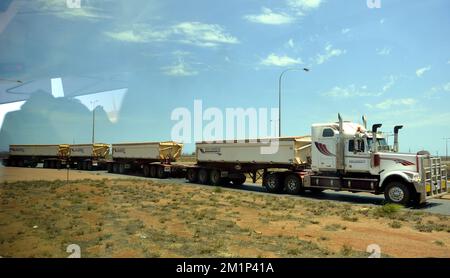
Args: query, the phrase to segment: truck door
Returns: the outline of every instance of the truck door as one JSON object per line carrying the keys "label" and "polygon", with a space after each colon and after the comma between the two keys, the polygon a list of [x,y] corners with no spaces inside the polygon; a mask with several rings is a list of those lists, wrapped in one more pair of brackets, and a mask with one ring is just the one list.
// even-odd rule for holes
{"label": "truck door", "polygon": [[323,129],[318,141],[315,142],[315,147],[318,151],[319,169],[325,170],[336,171],[336,153],[337,135],[334,129],[326,127]]}
{"label": "truck door", "polygon": [[346,145],[345,150],[345,157],[346,171],[351,172],[369,172],[370,168],[370,156],[368,152],[368,146],[366,146],[363,139],[353,138],[355,139],[349,139],[345,141]]}

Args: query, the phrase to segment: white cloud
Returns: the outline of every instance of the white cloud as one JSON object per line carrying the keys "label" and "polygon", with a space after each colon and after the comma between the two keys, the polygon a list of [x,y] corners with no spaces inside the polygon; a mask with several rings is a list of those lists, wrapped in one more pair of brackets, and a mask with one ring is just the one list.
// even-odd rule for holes
{"label": "white cloud", "polygon": [[113,32],[104,32],[105,35],[113,39],[121,41],[139,43],[154,42],[172,40],[181,43],[191,44],[203,47],[213,47],[222,44],[235,44],[240,43],[238,39],[225,32],[224,28],[219,25],[213,24],[208,24],[197,22],[183,22],[168,28],[161,28],[157,29],[145,24],[134,24],[131,29]]}
{"label": "white cloud", "polygon": [[183,60],[179,60],[178,64],[177,64],[170,66],[164,67],[162,68],[164,73],[165,74],[171,76],[191,76],[196,75],[199,73],[198,72],[190,68],[188,64],[186,64]]}
{"label": "white cloud", "polygon": [[105,32],[104,34],[109,37],[113,39],[126,42],[141,43],[149,42],[154,41],[164,41],[168,38],[169,32],[159,31],[143,30],[140,28],[136,28],[133,30],[128,30],[116,32]]}
{"label": "white cloud", "polygon": [[181,38],[180,41],[186,43],[207,47],[216,46],[219,44],[234,44],[239,43],[238,39],[224,32],[224,28],[219,25],[215,24],[208,24],[197,22],[183,22],[172,27],[172,33],[182,37]]}
{"label": "white cloud", "polygon": [[271,66],[287,66],[292,65],[301,64],[303,63],[301,59],[300,58],[296,59],[292,58],[288,56],[279,56],[273,53],[269,55],[264,59],[261,62],[262,65]]}
{"label": "white cloud", "polygon": [[322,0],[287,0],[287,5],[292,9],[298,13],[296,14],[302,15],[305,13],[304,12],[318,8],[322,2]]}
{"label": "white cloud", "polygon": [[423,74],[431,69],[431,66],[426,66],[428,67],[419,68],[421,69],[416,70],[416,75],[419,77],[421,77]]}
{"label": "white cloud", "polygon": [[288,40],[289,41],[285,43],[285,47],[292,48],[296,47],[295,46],[295,44],[292,38]]}
{"label": "white cloud", "polygon": [[415,99],[411,98],[404,98],[402,99],[387,99],[384,101],[374,105],[370,104],[366,104],[366,106],[372,109],[374,108],[384,110],[392,108],[390,107],[403,106],[412,106],[418,102]]}
{"label": "white cloud", "polygon": [[342,34],[346,34],[350,32],[350,29],[348,28],[344,28],[346,29],[342,29],[341,32]]}
{"label": "white cloud", "polygon": [[391,51],[391,48],[385,47],[381,49],[378,49],[377,47],[376,51],[378,55],[385,56],[389,55]]}
{"label": "white cloud", "polygon": [[433,97],[442,93],[450,93],[450,82],[440,85],[434,86],[429,90],[425,93],[425,96],[429,97]]}
{"label": "white cloud", "polygon": [[257,15],[253,14],[254,15],[248,15],[244,16],[244,18],[251,22],[256,23],[274,25],[288,24],[293,22],[294,18],[289,15],[285,13],[276,13],[271,10],[271,9],[263,7],[262,9],[262,13]]}
{"label": "white cloud", "polygon": [[346,53],[346,50],[337,49],[333,48],[331,44],[328,44],[325,48],[325,53],[321,54],[317,54],[316,61],[317,64],[322,64],[328,60],[333,57],[337,57],[341,55]]}
{"label": "white cloud", "polygon": [[397,77],[396,77],[392,75],[391,76],[390,74],[388,83],[385,84],[382,89],[383,93],[387,91],[394,85],[396,80],[397,80]]}
{"label": "white cloud", "polygon": [[367,90],[367,86],[363,86],[359,87],[353,84],[350,85],[346,87],[344,87],[336,86],[327,92],[323,93],[322,95],[330,97],[339,98],[361,97],[364,96],[378,96],[381,94],[379,93],[371,92]]}

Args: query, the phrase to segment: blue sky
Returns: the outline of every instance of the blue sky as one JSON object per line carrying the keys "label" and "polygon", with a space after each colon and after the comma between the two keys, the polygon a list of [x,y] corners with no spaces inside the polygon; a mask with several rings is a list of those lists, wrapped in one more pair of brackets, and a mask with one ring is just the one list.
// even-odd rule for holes
{"label": "blue sky", "polygon": [[[81,1],[81,9],[67,9],[64,1],[40,0],[23,6],[24,10],[42,11],[43,14],[22,16],[6,28],[0,35],[0,45],[11,56],[26,60],[29,65],[23,79],[49,78],[98,73],[125,76],[130,88],[124,100],[118,125],[122,124],[121,132],[130,134],[128,141],[170,138],[170,114],[173,109],[181,106],[192,108],[194,99],[201,99],[205,107],[242,107],[269,108],[278,106],[278,77],[282,70],[292,67],[308,67],[310,72],[288,72],[283,78],[283,135],[309,135],[311,123],[335,121],[338,111],[347,120],[360,121],[361,115],[366,114],[370,124],[382,122],[384,131],[392,131],[394,125],[403,124],[400,147],[402,151],[425,149],[442,155],[446,149],[442,137],[450,137],[450,37],[448,32],[450,25],[450,2],[445,0],[425,1],[409,1],[381,0],[381,8],[369,9],[365,0],[336,1],[312,0],[244,1],[240,0],[222,1],[197,0],[193,1]],[[23,45],[33,38],[53,50],[42,57],[42,49],[32,50]],[[0,58],[6,58],[6,52],[0,51]],[[46,29],[35,29],[45,22]]]}

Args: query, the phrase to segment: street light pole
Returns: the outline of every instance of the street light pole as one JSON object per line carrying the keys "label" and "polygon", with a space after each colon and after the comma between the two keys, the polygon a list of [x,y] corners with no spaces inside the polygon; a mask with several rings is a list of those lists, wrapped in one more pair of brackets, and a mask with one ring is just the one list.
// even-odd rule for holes
{"label": "street light pole", "polygon": [[444,138],[442,139],[446,141],[446,161],[448,161],[448,140],[450,140],[450,138]]}
{"label": "street light pole", "polygon": [[92,112],[93,112],[92,123],[92,144],[96,143],[95,142],[95,109],[98,107],[94,105],[99,101],[97,100],[94,101],[91,101],[92,107],[93,107]]}
{"label": "street light pole", "polygon": [[279,107],[279,115],[278,120],[279,124],[278,127],[279,129],[278,136],[281,137],[281,98],[282,82],[282,78],[285,73],[289,71],[303,71],[307,72],[310,70],[307,68],[288,68],[281,72],[280,76],[279,77],[279,97],[278,101]]}

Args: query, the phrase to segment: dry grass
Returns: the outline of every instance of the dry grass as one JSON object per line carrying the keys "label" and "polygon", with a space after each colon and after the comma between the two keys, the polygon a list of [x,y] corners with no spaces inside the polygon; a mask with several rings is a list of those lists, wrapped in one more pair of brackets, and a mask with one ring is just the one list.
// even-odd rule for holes
{"label": "dry grass", "polygon": [[83,257],[367,257],[365,250],[368,244],[377,243],[383,246],[383,256],[429,256],[440,257],[450,256],[449,242],[450,222],[449,217],[409,211],[396,207],[368,207],[325,201],[298,199],[288,197],[232,191],[224,188],[174,184],[132,180],[81,180],[68,183],[61,181],[41,181],[4,183],[0,185],[0,257],[67,257],[66,247],[73,243],[80,245]]}

